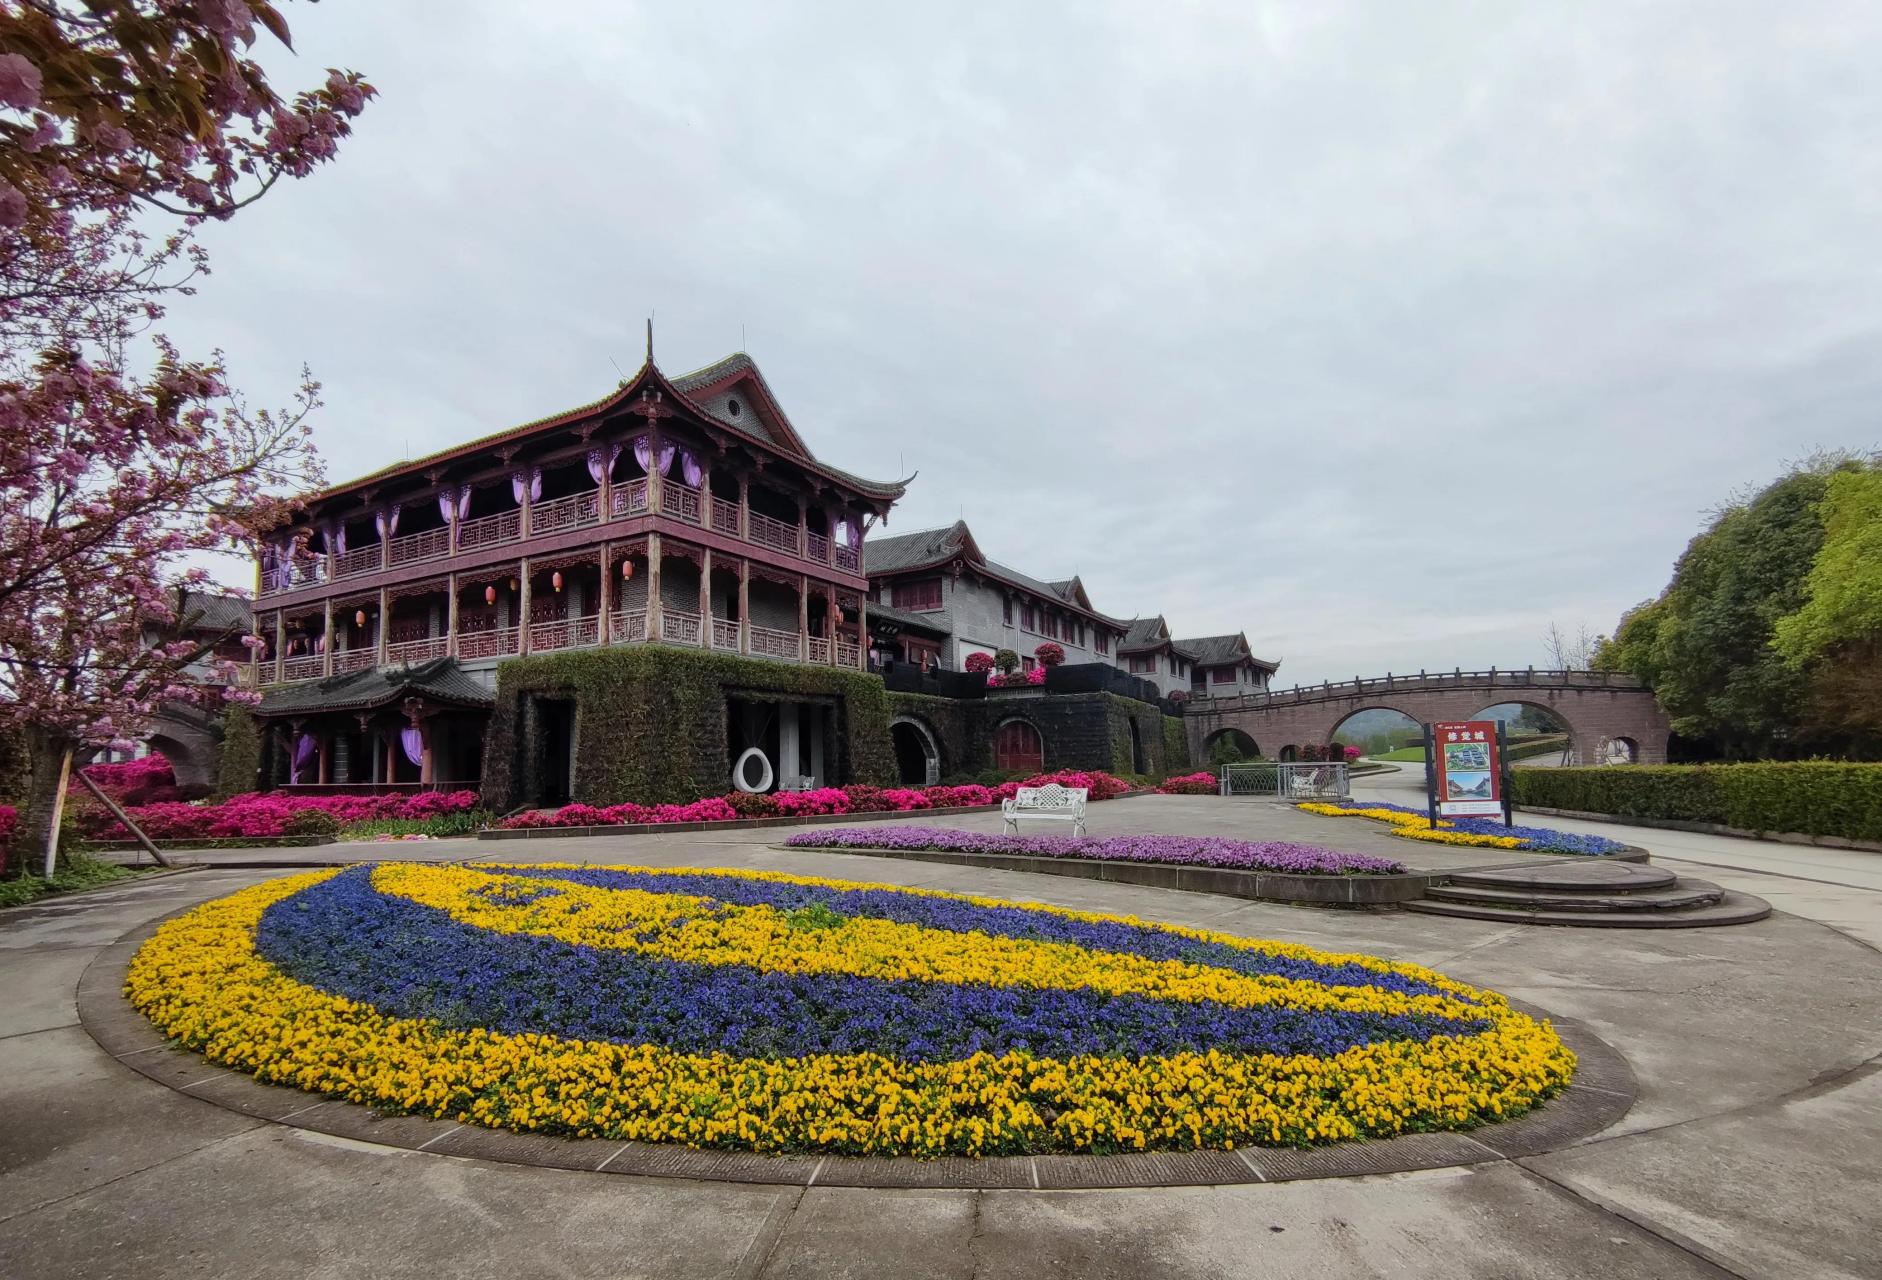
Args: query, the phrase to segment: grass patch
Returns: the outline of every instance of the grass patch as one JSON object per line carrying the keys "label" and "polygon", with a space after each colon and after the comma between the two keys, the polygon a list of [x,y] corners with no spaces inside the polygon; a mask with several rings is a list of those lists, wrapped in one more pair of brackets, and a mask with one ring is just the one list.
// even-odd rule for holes
{"label": "grass patch", "polygon": [[133,878],[143,873],[133,869],[75,854],[68,854],[51,879],[30,875],[26,875],[0,880],[0,907],[19,906],[50,896],[99,886]]}
{"label": "grass patch", "polygon": [[1389,752],[1369,757],[1371,759],[1392,762],[1423,762],[1426,758],[1425,749],[1421,746],[1411,746],[1399,748]]}
{"label": "grass patch", "polygon": [[416,819],[372,819],[348,824],[342,827],[339,834],[342,840],[371,840],[381,837],[397,837],[411,835],[423,835],[440,838],[474,835],[478,830],[492,823],[492,816],[488,811],[477,809]]}

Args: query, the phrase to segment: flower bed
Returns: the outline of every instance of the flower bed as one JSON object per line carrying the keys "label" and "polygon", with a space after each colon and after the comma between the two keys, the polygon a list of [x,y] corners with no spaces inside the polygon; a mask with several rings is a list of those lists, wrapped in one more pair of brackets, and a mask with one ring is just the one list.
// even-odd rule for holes
{"label": "flower bed", "polygon": [[918,850],[1030,856],[1082,860],[1105,860],[1215,867],[1308,875],[1369,875],[1406,873],[1404,864],[1391,860],[1288,842],[1252,842],[1219,837],[1137,835],[1102,838],[1067,836],[1006,836],[918,826],[898,827],[856,827],[798,833],[783,842],[788,846],[806,848]]}
{"label": "flower bed", "polygon": [[1418,967],[1112,917],[945,894],[754,872],[385,864],[276,880],[207,904],[161,928],[131,962],[126,993],[167,1037],[255,1077],[374,1106],[517,1130],[712,1147],[925,1156],[1317,1144],[1359,1137],[1470,1127],[1520,1114],[1567,1086],[1575,1060],[1549,1027],[1510,1009],[1505,999]]}
{"label": "flower bed", "polygon": [[1216,775],[1207,771],[1199,771],[1194,773],[1169,778],[1157,788],[1162,794],[1184,795],[1216,795],[1220,793],[1221,785]]}
{"label": "flower bed", "polygon": [[[279,792],[240,794],[216,805],[169,802],[127,808],[127,813],[153,840],[172,841],[211,838],[268,838],[301,833],[288,830],[297,814],[325,814],[338,826],[385,820],[413,821],[466,813],[477,809],[480,797],[473,791],[379,795],[309,795]],[[130,840],[132,833],[102,809],[86,814],[81,834],[89,840]]]}
{"label": "flower bed", "polygon": [[1436,829],[1431,829],[1427,812],[1384,802],[1370,802],[1363,804],[1301,803],[1300,810],[1325,816],[1366,818],[1390,824],[1393,835],[1427,842],[1566,855],[1603,856],[1626,850],[1627,845],[1601,836],[1572,834],[1551,829],[1523,826],[1507,826],[1490,819],[1465,817],[1441,819]]}
{"label": "flower bed", "polygon": [[1041,786],[1051,783],[1087,789],[1091,800],[1111,799],[1131,789],[1127,781],[1101,771],[1063,771],[991,787],[970,784],[956,786],[940,785],[922,788],[880,788],[862,784],[766,794],[735,792],[682,805],[643,806],[630,803],[601,807],[575,803],[552,811],[533,811],[513,816],[500,824],[505,830],[638,824],[661,824],[795,816],[827,816],[873,812],[908,812],[937,808],[990,806],[1013,796],[1021,786]]}

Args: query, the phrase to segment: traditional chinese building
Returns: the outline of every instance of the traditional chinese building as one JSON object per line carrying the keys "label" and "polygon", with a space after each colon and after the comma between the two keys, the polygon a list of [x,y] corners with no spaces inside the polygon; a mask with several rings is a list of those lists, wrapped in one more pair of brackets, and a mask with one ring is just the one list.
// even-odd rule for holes
{"label": "traditional chinese building", "polygon": [[[254,675],[264,694],[257,712],[270,738],[263,775],[276,786],[477,785],[492,711],[530,728],[499,767],[535,781],[523,801],[554,802],[576,791],[580,716],[596,727],[607,708],[547,699],[505,710],[497,670],[505,661],[653,643],[796,667],[862,672],[866,667],[867,587],[859,555],[865,533],[904,492],[904,482],[870,481],[833,467],[812,454],[749,357],[741,353],[685,376],[669,378],[652,362],[601,399],[307,496],[298,522],[263,549],[254,616],[264,646]],[[763,717],[741,711],[779,754],[780,774],[817,760],[831,774],[838,747],[822,752],[830,704],[773,699]]]}

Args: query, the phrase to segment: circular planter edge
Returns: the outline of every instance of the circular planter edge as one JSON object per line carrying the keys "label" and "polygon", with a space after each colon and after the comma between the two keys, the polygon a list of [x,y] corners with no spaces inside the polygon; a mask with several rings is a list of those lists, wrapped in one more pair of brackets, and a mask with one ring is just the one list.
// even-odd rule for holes
{"label": "circular planter edge", "polygon": [[[1558,1097],[1517,1119],[1466,1131],[1425,1133],[1306,1149],[1265,1147],[1177,1152],[937,1158],[776,1155],[595,1138],[574,1139],[488,1128],[419,1116],[377,1113],[369,1107],[258,1080],[171,1044],[121,994],[131,957],[162,923],[188,912],[192,905],[137,927],[100,952],[80,977],[76,997],[80,1022],[99,1047],[129,1069],[187,1095],[263,1121],[415,1152],[546,1168],[708,1181],[839,1187],[1014,1190],[1082,1190],[1261,1183],[1401,1172],[1517,1159],[1560,1149],[1591,1137],[1624,1118],[1638,1096],[1637,1080],[1625,1058],[1577,1019],[1552,1019],[1557,1032],[1579,1059],[1573,1083]],[[1511,1002],[1530,1016],[1547,1017],[1541,1010]]]}

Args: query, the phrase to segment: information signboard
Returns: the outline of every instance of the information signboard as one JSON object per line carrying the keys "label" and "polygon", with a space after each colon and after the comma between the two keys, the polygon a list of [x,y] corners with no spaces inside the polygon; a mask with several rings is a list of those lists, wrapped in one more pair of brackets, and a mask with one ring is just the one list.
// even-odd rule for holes
{"label": "information signboard", "polygon": [[1427,780],[1428,798],[1434,817],[1481,816],[1503,816],[1507,824],[1509,816],[1504,775],[1501,724],[1495,720],[1462,721],[1427,724]]}

